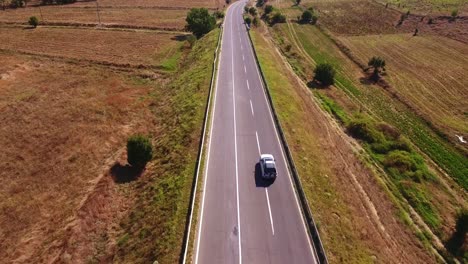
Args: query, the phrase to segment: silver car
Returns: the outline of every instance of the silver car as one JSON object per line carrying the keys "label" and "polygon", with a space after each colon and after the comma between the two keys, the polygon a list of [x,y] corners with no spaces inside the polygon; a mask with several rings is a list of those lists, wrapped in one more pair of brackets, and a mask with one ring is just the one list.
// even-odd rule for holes
{"label": "silver car", "polygon": [[260,158],[261,175],[263,179],[275,180],[277,176],[276,166],[275,161],[273,155],[269,154],[262,154]]}

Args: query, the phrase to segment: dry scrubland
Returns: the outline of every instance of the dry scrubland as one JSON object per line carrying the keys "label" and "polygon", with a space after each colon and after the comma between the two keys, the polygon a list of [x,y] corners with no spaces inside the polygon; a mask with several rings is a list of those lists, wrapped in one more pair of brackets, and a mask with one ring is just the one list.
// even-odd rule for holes
{"label": "dry scrubland", "polygon": [[[30,15],[35,15],[40,19],[38,1],[31,1],[26,8],[0,10],[0,23],[0,31],[0,107],[1,115],[0,143],[3,147],[0,174],[3,181],[0,187],[0,257],[4,263],[146,263],[157,260],[161,263],[177,263],[180,253],[204,107],[211,76],[211,68],[219,30],[214,31],[191,47],[186,40],[186,34],[172,29],[182,30],[188,7],[203,6],[214,9],[220,6],[217,0],[209,1],[123,1],[100,1],[102,22],[114,27],[90,27],[96,22],[95,2],[81,1],[69,5],[40,7],[47,22],[60,22],[60,26],[41,25],[34,30],[22,25]],[[126,139],[134,133],[142,133],[150,136],[155,148],[155,156],[141,176],[136,174],[126,165]]]}
{"label": "dry scrubland", "polygon": [[[66,226],[73,226],[78,208],[82,208],[83,199],[92,192],[103,192],[107,195],[108,190],[96,187],[99,176],[107,171],[111,164],[121,157],[126,138],[131,133],[139,132],[147,133],[156,131],[155,119],[148,107],[149,101],[146,95],[153,89],[151,85],[144,85],[133,82],[130,76],[93,66],[84,67],[33,57],[2,53],[0,69],[0,103],[2,128],[1,133],[2,157],[1,176],[3,183],[0,188],[0,216],[1,236],[0,258],[7,263],[15,259],[20,262],[34,260],[33,262],[50,262],[60,251],[60,238],[65,237],[68,231]],[[119,208],[126,205],[126,201],[117,198]],[[94,210],[98,211],[102,205],[95,201]]]}
{"label": "dry scrubland", "polygon": [[[319,207],[333,208],[341,217],[340,210],[353,210],[353,200],[369,201],[377,205],[371,208],[380,218],[393,221],[422,244],[412,246],[424,249],[431,260],[419,259],[425,263],[437,262],[439,258],[452,258],[444,246],[453,234],[457,213],[463,208],[467,208],[466,197],[468,162],[466,155],[466,146],[459,142],[454,134],[467,136],[467,97],[466,66],[468,18],[461,16],[450,22],[450,10],[444,13],[416,14],[412,12],[398,25],[400,18],[406,13],[392,5],[385,9],[385,4],[365,0],[335,1],[313,1],[303,0],[300,6],[294,6],[292,1],[273,2],[289,17],[289,23],[269,27],[266,34],[270,36],[297,75],[306,83],[312,79],[315,65],[325,62],[332,64],[336,70],[335,85],[327,89],[314,89],[310,91],[323,109],[335,117],[344,130],[363,115],[367,115],[366,126],[372,127],[383,121],[390,125],[409,139],[408,156],[424,178],[417,178],[415,174],[406,174],[400,169],[396,170],[389,165],[389,153],[385,146],[360,140],[362,148],[357,154],[366,167],[373,168],[376,181],[361,189],[355,189],[356,197],[348,194],[337,185],[331,187],[314,176],[314,172],[302,173],[305,182],[311,180],[313,190],[324,188],[326,193],[338,196],[350,195],[340,208],[337,204],[323,206],[321,194],[308,194],[325,240],[325,246],[332,259],[355,263],[364,263],[377,256],[377,262],[393,262],[383,255],[388,246],[382,246],[391,238],[383,236],[381,241],[373,241],[378,235],[371,231],[365,236],[361,236],[330,219]],[[372,84],[363,70],[372,56],[382,56],[387,62],[387,72],[383,77],[388,86]],[[307,7],[313,7],[319,16],[318,26],[297,24],[297,18]],[[376,198],[374,190],[394,205],[394,211],[390,214]],[[349,239],[350,248],[342,249],[332,233],[342,234]],[[353,214],[342,217],[357,226],[363,223]],[[413,263],[419,261],[401,253],[400,263]],[[393,244],[397,251],[413,250],[410,245]],[[299,157],[305,156],[304,149],[293,149]],[[418,36],[413,36],[414,28],[419,28]],[[290,128],[292,134],[298,132],[299,128]],[[390,237],[401,236],[393,233]],[[313,141],[314,135],[308,138]]]}

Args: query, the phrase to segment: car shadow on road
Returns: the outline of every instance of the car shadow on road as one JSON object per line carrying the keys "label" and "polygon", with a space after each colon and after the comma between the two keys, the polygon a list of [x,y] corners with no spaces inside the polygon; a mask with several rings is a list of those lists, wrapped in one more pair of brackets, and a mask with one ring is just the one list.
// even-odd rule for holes
{"label": "car shadow on road", "polygon": [[260,164],[258,161],[255,166],[255,170],[254,174],[255,182],[256,187],[261,187],[265,188],[268,187],[274,183],[274,180],[266,180],[261,177],[261,171]]}

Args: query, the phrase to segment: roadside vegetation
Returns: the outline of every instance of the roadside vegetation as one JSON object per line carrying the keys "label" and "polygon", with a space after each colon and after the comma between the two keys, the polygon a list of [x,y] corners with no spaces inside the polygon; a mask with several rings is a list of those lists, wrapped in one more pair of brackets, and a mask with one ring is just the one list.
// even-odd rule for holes
{"label": "roadside vegetation", "polygon": [[[425,253],[415,237],[405,231],[406,227],[400,223],[395,224],[392,218],[398,211],[384,195],[378,184],[370,185],[374,178],[373,173],[369,170],[353,155],[354,151],[335,125],[319,109],[307,88],[297,80],[291,70],[287,68],[274,47],[262,33],[264,27],[250,31],[262,68],[266,78],[281,125],[285,134],[316,222],[330,262],[363,263],[373,263],[381,261],[401,261],[400,257],[403,251],[405,260],[412,263],[429,263],[432,258]],[[330,100],[330,107],[345,120],[349,117]],[[387,241],[381,237],[398,237],[398,240]],[[379,211],[380,221],[372,212],[371,208]],[[365,192],[366,201],[362,200],[361,191]]]}
{"label": "roadside vegetation", "polygon": [[213,60],[213,51],[216,46],[219,32],[218,28],[198,40],[186,58],[179,74],[173,74],[169,83],[162,89],[155,89],[150,98],[155,102],[153,108],[158,121],[164,125],[164,131],[155,141],[155,151],[152,165],[156,169],[146,181],[138,186],[140,194],[135,203],[128,218],[123,222],[123,230],[118,243],[118,253],[115,260],[119,263],[143,263],[149,260],[156,260],[161,263],[175,263],[179,260],[190,194],[198,149],[197,150],[204,110],[204,104],[208,91]]}
{"label": "roadside vegetation", "polygon": [[[0,246],[0,258],[6,263],[16,261],[34,263],[63,262],[96,263],[110,262],[119,263],[175,263],[179,261],[204,110],[211,77],[213,54],[220,31],[213,26],[213,22],[223,17],[219,2],[211,0],[185,1],[155,0],[140,0],[137,7],[135,2],[124,0],[100,0],[100,22],[96,15],[96,2],[78,1],[62,6],[56,4],[41,5],[40,1],[30,0],[22,8],[0,10],[0,69],[0,107],[2,111],[2,131],[1,142],[3,146],[1,172],[5,182],[0,189],[0,231],[3,242]],[[203,31],[199,39],[188,32],[183,32],[188,11],[194,8],[208,7],[208,31]],[[26,30],[30,16],[37,17],[41,26],[33,30]]]}
{"label": "roadside vegetation", "polygon": [[[334,85],[324,89],[314,89],[310,91],[321,104],[322,108],[335,117],[349,134],[357,139],[366,152],[361,158],[371,167],[377,166],[376,176],[388,192],[388,196],[400,210],[393,216],[410,228],[415,236],[421,240],[429,252],[435,249],[449,262],[455,254],[440,245],[452,236],[457,212],[466,207],[466,197],[463,193],[467,186],[468,161],[464,155],[464,149],[453,146],[453,142],[425,118],[431,114],[421,115],[409,101],[405,101],[393,89],[393,83],[386,81],[392,78],[399,79],[409,74],[400,72],[398,68],[401,64],[393,59],[387,60],[388,52],[382,52],[374,41],[363,41],[350,49],[339,40],[350,38],[359,38],[363,40],[368,36],[334,36],[335,27],[330,26],[336,19],[327,12],[324,23],[318,26],[304,25],[300,16],[310,7],[310,1],[302,1],[301,5],[291,6],[287,4],[282,5],[284,11],[288,16],[288,24],[276,25],[267,28],[275,43],[298,76],[312,88],[317,87],[312,81],[316,81],[316,71],[321,69],[325,63],[335,68]],[[374,15],[366,11],[353,23],[344,23],[338,26],[340,32],[354,33],[354,28],[361,26],[359,34],[374,33],[375,28],[367,30],[367,26],[380,26],[379,22],[372,24]],[[427,60],[434,58],[438,50],[432,50],[422,54],[416,50],[408,51],[408,57],[413,57],[417,53],[418,58],[429,55]],[[424,91],[407,89],[404,95],[425,96]],[[322,7],[326,10],[331,8],[319,1],[318,13],[323,15]],[[446,81],[434,70],[432,80],[439,79],[438,83]],[[451,95],[455,89],[440,90],[446,97]],[[349,2],[331,2],[343,9]],[[387,51],[401,52],[401,49],[389,46]],[[356,12],[351,7],[349,17],[358,17]],[[431,100],[429,104],[436,102],[442,108],[448,107],[441,102]],[[387,35],[370,37],[386,39]],[[413,59],[411,74],[415,73]],[[451,109],[458,111],[464,107],[460,107]],[[385,8],[374,10],[385,12]],[[418,214],[417,218],[413,215],[413,210]],[[406,16],[411,16],[409,12],[405,12]],[[355,54],[353,48],[360,51]]]}

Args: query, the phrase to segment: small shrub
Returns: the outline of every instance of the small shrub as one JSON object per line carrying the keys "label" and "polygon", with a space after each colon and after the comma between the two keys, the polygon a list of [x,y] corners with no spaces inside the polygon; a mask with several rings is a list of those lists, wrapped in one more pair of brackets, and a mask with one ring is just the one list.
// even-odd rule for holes
{"label": "small shrub", "polygon": [[446,246],[449,252],[451,253],[462,261],[462,263],[467,263],[468,258],[468,254],[465,252],[468,247],[468,241],[466,239],[468,232],[468,209],[463,209],[457,213],[455,230],[450,238],[446,243]]}
{"label": "small shrub", "polygon": [[218,19],[220,19],[224,18],[225,15],[224,12],[220,11],[215,11],[213,14],[214,17]]}
{"label": "small shrub", "polygon": [[257,9],[255,7],[251,7],[249,10],[249,14],[253,15],[251,16],[256,16],[257,14]]}
{"label": "small shrub", "polygon": [[314,71],[314,79],[312,80],[320,82],[320,84],[324,86],[328,86],[334,84],[334,80],[336,72],[334,68],[331,64],[325,63],[322,63],[318,64]]}
{"label": "small shrub", "polygon": [[358,117],[348,123],[347,128],[347,132],[353,137],[364,141],[368,143],[374,143],[385,142],[385,138],[382,132],[378,131],[373,124],[371,120],[363,117]]}
{"label": "small shrub", "polygon": [[272,16],[271,20],[271,24],[273,25],[279,23],[285,23],[286,21],[286,16],[280,13],[281,12],[277,12]]}
{"label": "small shrub", "polygon": [[453,9],[455,10],[452,10],[451,14],[452,18],[456,18],[458,15],[458,9]]}
{"label": "small shrub", "polygon": [[386,63],[384,59],[380,57],[376,56],[375,56],[371,58],[368,63],[368,66],[373,69],[373,74],[372,72],[371,78],[372,80],[377,81],[380,79],[380,75],[385,69]]}
{"label": "small shrub", "polygon": [[307,10],[306,10],[302,13],[300,21],[302,23],[311,23],[313,17],[313,13],[311,11]]}
{"label": "small shrub", "polygon": [[152,145],[150,141],[147,137],[140,135],[134,135],[129,138],[127,142],[127,160],[129,164],[137,168],[144,168],[147,163],[151,160],[153,156],[153,152]]}
{"label": "small shrub", "polygon": [[252,24],[252,19],[249,17],[245,17],[244,20],[246,24],[250,26],[251,22]]}
{"label": "small shrub", "polygon": [[193,35],[188,35],[186,39],[190,46],[192,48],[197,40],[197,38]]}
{"label": "small shrub", "polygon": [[265,16],[266,15],[267,15],[273,12],[274,9],[272,5],[266,5],[264,9]]}
{"label": "small shrub", "polygon": [[300,5],[301,1],[302,0],[296,0],[296,4],[297,6]]}
{"label": "small shrub", "polygon": [[249,12],[249,6],[244,6],[244,12],[247,13]]}
{"label": "small shrub", "polygon": [[433,24],[433,18],[429,18],[428,20],[428,24]]}
{"label": "small shrub", "polygon": [[39,22],[38,18],[34,16],[33,16],[29,18],[28,24],[32,26],[34,28],[36,28],[38,26]]}
{"label": "small shrub", "polygon": [[258,7],[262,7],[265,3],[265,0],[257,0],[256,6]]}
{"label": "small shrub", "polygon": [[25,1],[23,0],[13,0],[10,2],[10,6],[13,8],[17,8],[24,7],[25,5]]}
{"label": "small shrub", "polygon": [[286,52],[290,52],[292,48],[293,47],[289,44],[285,46],[285,50]]}

